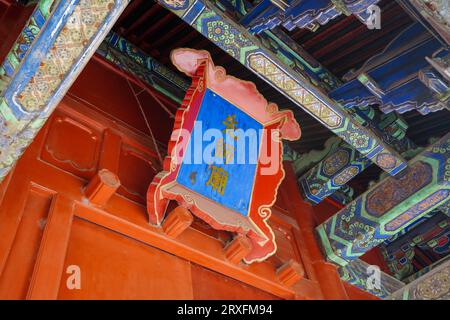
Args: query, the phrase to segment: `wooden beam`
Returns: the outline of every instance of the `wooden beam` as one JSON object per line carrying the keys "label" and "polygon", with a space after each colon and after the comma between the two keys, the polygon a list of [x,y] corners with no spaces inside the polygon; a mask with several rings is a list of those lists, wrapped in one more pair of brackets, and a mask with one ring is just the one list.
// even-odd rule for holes
{"label": "wooden beam", "polygon": [[391,300],[450,300],[450,287],[448,283],[450,276],[450,259],[446,259],[446,260],[427,273],[407,285],[391,295],[388,299]]}
{"label": "wooden beam", "polygon": [[[321,123],[387,172],[394,175],[406,168],[406,161],[369,128],[363,127],[340,106],[326,95],[321,89],[307,80],[305,76],[294,70],[279,59],[271,50],[267,48],[255,37],[222,12],[214,4],[207,0],[191,1],[187,0],[180,6],[175,7],[167,0],[159,0],[159,3],[180,17],[204,36],[233,57],[284,95],[289,98],[298,106],[314,117]],[[389,159],[389,167],[386,166],[386,159]]]}
{"label": "wooden beam", "polygon": [[[47,13],[52,8],[52,14],[42,26],[32,42],[24,43],[22,35],[18,38],[9,56],[15,58],[15,65],[10,64],[11,59],[6,59],[2,66],[2,70],[12,71],[10,79],[5,89],[0,92],[0,143],[2,150],[0,157],[0,181],[5,176],[25,149],[32,141],[59,102],[75,80],[128,3],[128,0],[89,1],[85,0],[78,1],[72,0],[55,2],[54,6],[50,7],[53,1],[41,0],[38,4],[32,16],[46,7]],[[22,51],[13,50],[20,46],[28,46],[23,57]],[[77,30],[82,36],[78,38],[70,37]],[[90,19],[81,19],[85,14],[89,14]],[[96,20],[92,24],[91,19]],[[67,47],[71,48],[68,52]]]}
{"label": "wooden beam", "polygon": [[450,132],[436,143],[426,149],[408,163],[408,169],[398,177],[387,177],[372,188],[357,198],[316,229],[319,236],[322,248],[328,259],[342,266],[346,265],[351,261],[355,260],[373,248],[395,235],[430,211],[445,203],[450,199],[450,173],[448,169],[448,164],[450,160]]}

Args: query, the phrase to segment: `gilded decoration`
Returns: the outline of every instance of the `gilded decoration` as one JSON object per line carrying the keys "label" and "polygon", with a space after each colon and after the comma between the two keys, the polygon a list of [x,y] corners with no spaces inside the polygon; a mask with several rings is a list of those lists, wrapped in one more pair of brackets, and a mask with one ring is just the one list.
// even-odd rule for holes
{"label": "gilded decoration", "polygon": [[18,97],[19,102],[27,112],[34,112],[45,108],[59,86],[76,61],[80,58],[88,44],[98,31],[98,21],[103,21],[109,13],[110,9],[114,4],[115,0],[81,0],[75,8],[65,27],[61,31],[48,55],[41,63],[40,68]]}
{"label": "gilded decoration", "polygon": [[303,88],[295,79],[291,77],[263,54],[259,53],[250,55],[249,60],[249,65],[253,70],[262,75],[272,83],[279,89],[289,95],[293,99],[298,102],[314,115],[327,124],[331,128],[338,127],[342,122],[342,117],[336,113],[330,108],[319,101],[310,93]]}

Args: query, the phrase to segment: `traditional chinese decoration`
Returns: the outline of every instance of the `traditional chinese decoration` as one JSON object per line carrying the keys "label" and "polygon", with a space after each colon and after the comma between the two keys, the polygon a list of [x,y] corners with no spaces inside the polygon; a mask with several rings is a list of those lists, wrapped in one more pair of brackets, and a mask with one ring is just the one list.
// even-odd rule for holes
{"label": "traditional chinese decoration", "polygon": [[425,25],[429,28],[430,32],[433,32],[436,37],[441,38],[443,43],[450,45],[450,6],[448,0],[399,0],[403,7],[408,10]]}
{"label": "traditional chinese decoration", "polygon": [[190,83],[185,79],[147,54],[124,38],[111,31],[104,40],[97,51],[97,53],[112,63],[129,73],[134,75],[145,83],[151,86],[160,92],[178,102],[181,103],[184,96],[185,92],[189,87]]}
{"label": "traditional chinese decoration", "polygon": [[[300,107],[378,166],[390,174],[395,175],[405,169],[407,162],[376,133],[369,128],[365,127],[352,117],[338,104],[327,96],[315,83],[311,83],[307,77],[293,68],[291,58],[291,65],[288,65],[286,59],[279,56],[280,51],[275,51],[264,44],[268,41],[263,42],[237,23],[209,0],[184,0],[189,4],[187,9],[174,9],[163,0],[158,0],[159,3],[174,13],[212,42],[238,61],[292,101],[296,106]],[[286,48],[286,41],[280,41],[279,45]],[[386,161],[387,157],[391,161]]]}
{"label": "traditional chinese decoration", "polygon": [[369,277],[373,274],[370,272],[368,272],[370,265],[362,260],[358,259],[351,262],[345,266],[338,269],[341,279],[353,285],[378,297],[383,299],[389,297],[390,295],[404,287],[404,283],[401,281],[380,270],[380,279],[379,286],[374,285],[370,285],[371,283]]}
{"label": "traditional chinese decoration", "polygon": [[178,49],[172,52],[172,60],[175,66],[193,79],[192,83],[176,116],[174,128],[164,165],[164,170],[155,177],[148,190],[147,203],[150,223],[161,226],[169,200],[174,200],[216,229],[235,232],[245,236],[251,241],[252,249],[243,260],[248,263],[264,260],[277,251],[274,235],[267,221],[271,214],[270,208],[275,201],[278,188],[284,176],[282,165],[282,139],[295,140],[300,138],[301,130],[291,111],[279,111],[275,104],[269,103],[260,95],[254,84],[226,75],[225,70],[214,65],[208,52],[189,49]]}
{"label": "traditional chinese decoration", "polygon": [[0,69],[0,78],[6,75],[7,79],[0,93],[0,146],[2,151],[0,155],[0,181],[5,177],[25,149],[33,140],[66,92],[70,87],[98,46],[128,3],[128,0],[79,0],[55,1],[41,0],[38,4],[26,25]]}
{"label": "traditional chinese decoration", "polygon": [[403,281],[407,278],[422,270],[428,266],[446,257],[450,252],[450,217],[435,209],[431,218],[427,219],[405,234],[394,241],[388,243],[384,243],[380,248],[391,274]]}
{"label": "traditional chinese decoration", "polygon": [[348,82],[329,93],[330,97],[341,103],[344,107],[349,108],[378,104],[380,109],[384,114],[393,112],[402,113],[415,110],[424,115],[444,109],[450,110],[450,81],[446,73],[445,62],[448,58],[450,52],[419,23],[415,23],[406,29],[387,46],[383,52],[368,60],[362,68],[355,72],[351,72],[344,77]]}
{"label": "traditional chinese decoration", "polygon": [[388,177],[382,180],[371,189],[361,195],[317,228],[323,250],[329,260],[344,266],[403,230],[428,213],[448,201],[450,197],[450,174],[448,168],[450,149],[450,134],[447,134],[436,143],[425,150],[409,162],[408,168],[403,172],[395,177]]}
{"label": "traditional chinese decoration", "polygon": [[293,1],[289,0],[285,1],[263,0],[252,8],[247,8],[248,12],[244,17],[242,21],[243,25],[250,28],[250,32],[259,33],[265,30],[269,30],[281,25],[287,29],[292,31],[296,28],[305,28],[315,32],[321,25],[325,25],[330,21],[343,14],[348,16],[353,14],[364,23],[369,19],[370,15],[367,10],[372,5],[378,4],[379,0],[339,0],[321,1],[313,0]]}
{"label": "traditional chinese decoration", "polygon": [[314,167],[299,178],[299,183],[302,188],[303,193],[306,199],[313,204],[319,203],[339,189],[372,164],[372,162],[355,150],[345,142],[341,142],[338,148],[327,156],[323,161],[319,162]]}
{"label": "traditional chinese decoration", "polygon": [[443,262],[428,272],[394,293],[388,298],[392,300],[450,300],[450,260],[448,260]]}
{"label": "traditional chinese decoration", "polygon": [[[11,79],[15,71],[30,48],[31,45],[41,30],[51,13],[51,7],[54,1],[55,0],[44,0],[39,2],[23,29],[18,39],[11,49],[0,67],[0,79]],[[0,86],[0,93],[2,91]]]}

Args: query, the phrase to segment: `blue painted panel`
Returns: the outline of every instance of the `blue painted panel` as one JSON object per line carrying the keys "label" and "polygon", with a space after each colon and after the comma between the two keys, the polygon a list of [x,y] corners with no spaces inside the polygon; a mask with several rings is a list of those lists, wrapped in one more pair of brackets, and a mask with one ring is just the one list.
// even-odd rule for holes
{"label": "blue painted panel", "polygon": [[404,79],[408,78],[410,75],[415,74],[421,69],[430,66],[424,57],[429,57],[441,47],[441,43],[433,38],[432,38],[427,41],[400,55],[371,71],[369,71],[369,75],[373,78],[382,89],[387,90],[395,88],[395,84]]}
{"label": "blue painted panel", "polygon": [[[376,84],[385,94],[378,100],[371,91],[357,79],[348,82],[337,89],[329,93],[329,96],[337,101],[347,108],[351,108],[357,105],[375,104],[379,101],[384,105],[381,109],[386,113],[395,110],[402,113],[412,109],[419,109],[436,104],[435,92],[431,90],[419,79],[418,75],[420,70],[424,70],[430,65],[424,57],[430,57],[442,47],[439,41],[432,37],[424,37],[427,31],[418,22],[407,29],[391,43],[387,49],[381,54],[376,56],[368,61],[365,65],[377,65],[372,69],[365,72],[374,80]],[[422,37],[424,39],[413,46],[409,45],[410,39],[415,37]],[[448,54],[448,51],[443,50],[435,56],[442,57]]]}
{"label": "blue painted panel", "polygon": [[[191,150],[191,152],[186,152],[177,179],[178,183],[201,195],[222,205],[245,216],[248,214],[261,142],[260,130],[264,128],[260,123],[215,93],[207,89],[205,94],[190,141],[186,150]],[[254,129],[256,133],[254,144],[250,143],[250,137],[245,139],[245,149],[246,159],[240,152],[238,160],[238,149],[236,140],[232,137],[228,139],[223,131],[226,127],[225,123],[230,115],[236,122],[235,128],[245,130]],[[202,157],[203,153],[215,155],[217,137],[211,137],[207,139],[203,134],[209,129],[215,129],[222,134],[226,142],[234,146],[233,160],[226,164],[221,157],[213,158],[209,164],[207,158]],[[223,184],[223,189],[213,188],[217,181],[210,181],[214,173]],[[199,141],[203,135],[202,143],[194,143],[193,141]],[[250,163],[250,159],[257,160]]]}
{"label": "blue painted panel", "polygon": [[[30,114],[23,109],[16,98],[16,96],[20,94],[31,80],[40,66],[43,58],[43,53],[49,52],[62,29],[66,24],[72,13],[79,1],[79,0],[60,1],[54,10],[52,16],[48,21],[46,27],[41,30],[39,37],[35,40],[29,53],[24,58],[19,69],[12,80],[4,93],[4,97],[16,118],[22,120],[33,118],[34,114]],[[55,94],[51,99],[54,99]]]}
{"label": "blue painted panel", "polygon": [[195,20],[201,13],[205,8],[205,4],[200,1],[196,1],[191,7],[188,12],[184,15],[183,20],[188,23],[190,24],[194,22]]}

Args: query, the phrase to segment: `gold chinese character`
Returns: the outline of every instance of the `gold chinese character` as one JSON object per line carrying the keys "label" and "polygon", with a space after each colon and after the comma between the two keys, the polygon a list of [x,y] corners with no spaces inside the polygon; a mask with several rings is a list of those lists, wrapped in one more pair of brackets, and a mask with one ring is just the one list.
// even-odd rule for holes
{"label": "gold chinese character", "polygon": [[[223,130],[223,132],[227,132],[227,130],[236,130],[238,122],[236,120],[236,115],[228,115],[225,121],[223,121],[224,126],[225,124],[226,129]],[[237,139],[237,137],[233,134],[230,135],[230,136],[235,139]]]}
{"label": "gold chinese character", "polygon": [[224,158],[226,164],[227,164],[233,161],[234,157],[234,151],[235,149],[233,145],[231,145],[224,143],[224,140],[225,139],[221,138],[217,140],[215,152],[215,156],[218,158]]}
{"label": "gold chinese character", "polygon": [[228,172],[221,168],[216,166],[212,166],[211,168],[212,168],[211,174],[208,181],[206,182],[206,186],[211,186],[213,190],[216,190],[219,194],[224,195],[225,190],[228,178]]}

